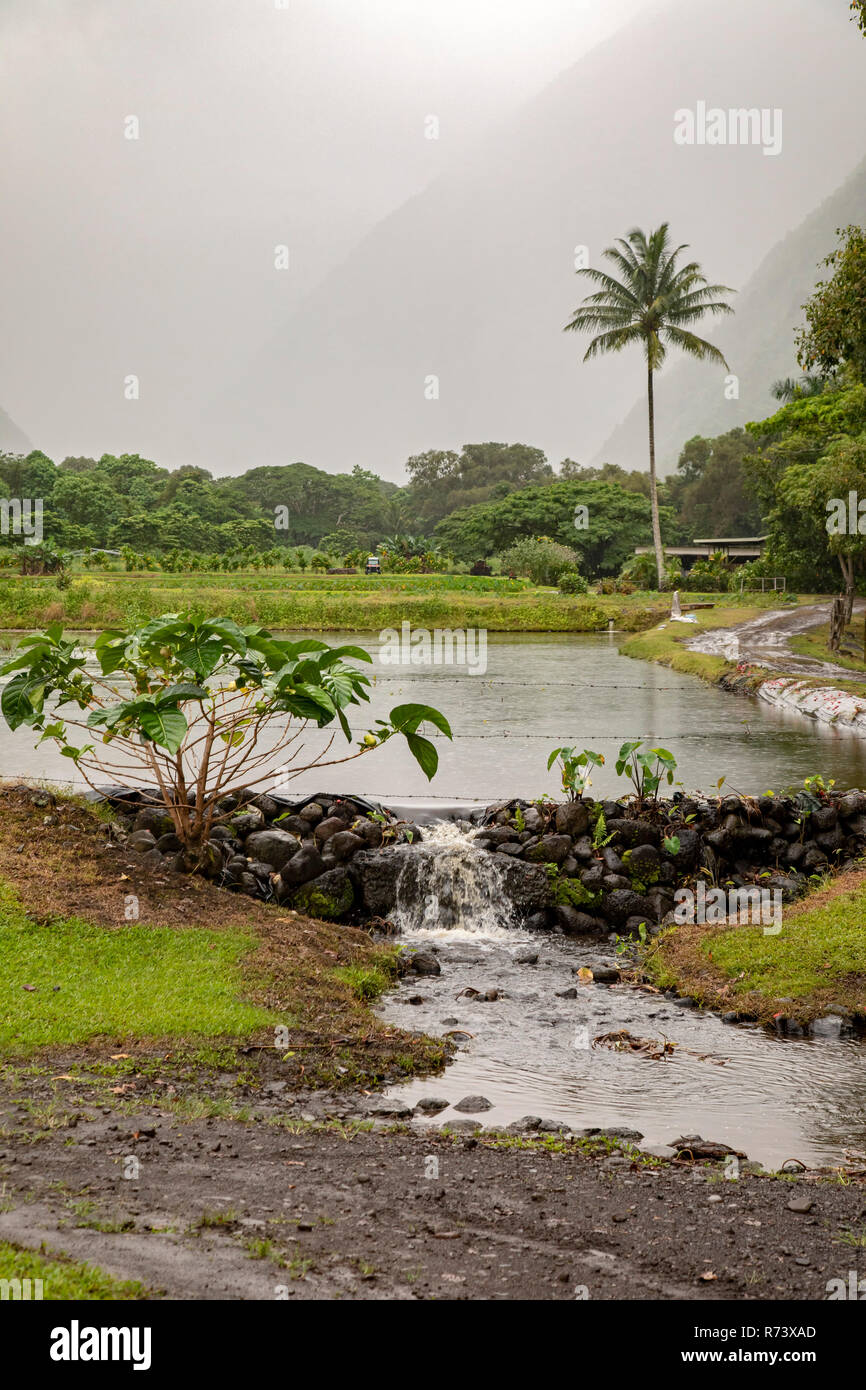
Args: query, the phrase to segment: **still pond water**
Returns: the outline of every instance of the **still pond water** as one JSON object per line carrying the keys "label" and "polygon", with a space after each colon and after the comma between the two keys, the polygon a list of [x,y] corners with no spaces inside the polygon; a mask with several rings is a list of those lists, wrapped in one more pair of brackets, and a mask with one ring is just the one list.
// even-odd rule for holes
{"label": "still pond water", "polygon": [[[818,771],[841,786],[866,786],[866,742],[754,700],[735,697],[693,678],[620,655],[616,636],[553,634],[490,634],[485,674],[472,675],[452,666],[392,666],[380,664],[378,642],[370,634],[324,633],[325,642],[354,641],[373,655],[371,703],[353,711],[352,726],[359,733],[397,704],[413,701],[434,705],[447,715],[454,733],[453,743],[437,735],[441,768],[430,785],[397,739],[358,764],[302,773],[289,786],[298,796],[319,790],[350,792],[386,801],[420,797],[434,802],[466,799],[484,803],[516,795],[531,797],[559,791],[555,769],[547,773],[547,755],[563,743],[604,753],[606,764],[594,777],[594,793],[606,795],[626,789],[614,772],[615,755],[624,739],[641,738],[671,750],[678,762],[678,777],[687,790],[714,791],[721,776],[726,790],[757,794],[769,788],[779,791]],[[5,777],[39,777],[61,781],[70,779],[70,763],[46,743],[37,753],[29,730],[11,733],[0,720],[0,770]],[[307,740],[307,748],[322,748],[326,735],[315,731]],[[330,756],[345,756],[346,742],[338,734]]]}

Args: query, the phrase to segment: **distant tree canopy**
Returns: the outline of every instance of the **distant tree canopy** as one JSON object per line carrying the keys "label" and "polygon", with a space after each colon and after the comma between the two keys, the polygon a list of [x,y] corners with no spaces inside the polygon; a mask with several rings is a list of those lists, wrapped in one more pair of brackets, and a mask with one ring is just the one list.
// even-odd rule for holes
{"label": "distant tree canopy", "polygon": [[457,509],[485,502],[496,496],[502,497],[529,484],[553,482],[555,475],[542,450],[521,444],[484,443],[464,445],[461,452],[434,450],[410,457],[406,465],[410,480],[407,502],[415,528],[426,531]]}
{"label": "distant tree canopy", "polygon": [[747,428],[758,448],[743,455],[742,466],[747,485],[752,490],[765,517],[764,529],[770,536],[761,564],[765,573],[785,575],[791,587],[805,592],[828,592],[839,586],[841,557],[864,546],[859,532],[852,547],[830,542],[827,505],[833,497],[847,499],[849,489],[857,486],[866,446],[866,386],[858,384],[795,399],[766,420],[750,424]]}
{"label": "distant tree canopy", "polygon": [[[650,500],[613,482],[563,480],[544,486],[530,487],[511,493],[507,497],[459,510],[436,526],[436,536],[443,548],[462,560],[478,560],[506,549],[521,538],[543,536],[572,548],[579,555],[581,572],[589,576],[616,574],[638,545],[652,543]],[[669,537],[674,537],[676,521],[669,508],[662,507],[662,524]]]}
{"label": "distant tree canopy", "polygon": [[[130,547],[140,551],[227,551],[242,546],[318,545],[323,534],[349,532],[354,545],[372,545],[399,520],[393,499],[401,490],[358,467],[350,474],[331,475],[302,463],[251,470],[241,477],[215,478],[205,469],[187,466],[171,471],[137,455],[68,458],[58,465],[38,451],[25,456],[0,455],[0,495],[44,500],[44,535],[66,549]],[[276,509],[281,507],[286,524],[278,528]]]}
{"label": "distant tree canopy", "polygon": [[[64,550],[107,549],[161,557],[182,553],[223,556],[241,550],[311,547],[338,558],[382,548],[393,553],[437,552],[471,564],[497,554],[522,538],[542,536],[575,549],[584,575],[615,575],[636,546],[649,542],[649,475],[610,464],[586,468],[567,458],[555,472],[541,450],[524,445],[467,444],[460,453],[433,450],[408,460],[410,482],[401,488],[358,466],[348,473],[330,474],[301,462],[252,469],[238,477],[214,477],[204,468],[185,466],[171,471],[136,454],[65,458],[59,465],[37,450],[25,456],[0,454],[0,497],[43,499],[45,541]],[[664,536],[668,544],[691,537],[693,525],[701,526],[711,499],[724,496],[725,516],[747,515],[750,504],[739,494],[738,450],[756,445],[734,441],[737,433],[715,441],[691,441],[677,476],[660,487]],[[574,519],[577,506],[587,507],[585,526]],[[674,501],[688,518],[685,530],[675,513]]]}
{"label": "distant tree canopy", "polygon": [[746,492],[743,460],[757,450],[755,439],[743,429],[739,428],[713,439],[695,436],[686,443],[679,457],[676,474],[667,481],[666,495],[678,516],[684,540],[705,537],[727,537],[759,534],[761,524],[761,509],[756,497]]}
{"label": "distant tree canopy", "polygon": [[862,33],[866,34],[866,0],[850,0],[850,8],[852,12],[852,18],[860,29]]}
{"label": "distant tree canopy", "polygon": [[837,232],[841,244],[821,263],[834,271],[829,280],[818,283],[813,294],[804,306],[807,324],[797,335],[798,363],[805,372],[831,378],[844,369],[857,380],[866,382],[866,230],[853,224]]}
{"label": "distant tree canopy", "polygon": [[648,473],[644,470],[627,471],[618,465],[606,463],[597,468],[581,466],[570,459],[564,459],[559,468],[559,479],[565,480],[613,482],[618,484],[626,490],[639,493],[649,498],[651,485]]}

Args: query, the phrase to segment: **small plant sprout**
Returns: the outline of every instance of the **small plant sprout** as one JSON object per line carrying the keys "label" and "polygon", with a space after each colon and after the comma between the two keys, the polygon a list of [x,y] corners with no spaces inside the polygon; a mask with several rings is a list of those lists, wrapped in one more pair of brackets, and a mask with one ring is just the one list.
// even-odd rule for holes
{"label": "small plant sprout", "polygon": [[653,748],[640,752],[642,740],[622,743],[616,763],[617,775],[627,775],[632,782],[638,807],[642,807],[646,799],[651,798],[656,803],[659,788],[664,780],[673,785],[677,761],[670,752],[662,748]]}
{"label": "small plant sprout", "polygon": [[607,833],[606,821],[600,806],[593,833],[592,842],[594,849],[602,849],[614,839],[615,832]]}
{"label": "small plant sprout", "polygon": [[591,768],[604,765],[604,756],[586,748],[578,753],[573,747],[556,748],[550,753],[547,765],[549,771],[557,760],[560,766],[562,788],[570,800],[579,800],[591,784]]}

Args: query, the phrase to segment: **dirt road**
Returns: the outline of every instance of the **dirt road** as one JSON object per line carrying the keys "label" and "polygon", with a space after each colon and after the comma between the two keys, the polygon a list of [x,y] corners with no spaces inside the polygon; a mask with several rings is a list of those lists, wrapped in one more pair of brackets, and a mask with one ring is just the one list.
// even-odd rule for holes
{"label": "dirt road", "polygon": [[719,1165],[697,1169],[636,1163],[619,1151],[595,1158],[521,1147],[495,1149],[469,1133],[448,1139],[429,1134],[303,1128],[296,1132],[265,1122],[208,1118],[185,1122],[152,1105],[123,1116],[113,1106],[92,1105],[34,1134],[34,1104],[7,1090],[0,1098],[4,1129],[0,1142],[0,1239],[89,1261],[119,1277],[136,1279],[169,1299],[644,1299],[827,1299],[827,1283],[863,1266],[866,1190],[861,1181],[776,1180],[745,1172],[737,1181],[725,1180]]}
{"label": "dirt road", "polygon": [[[692,650],[707,654],[724,656],[728,659],[765,666],[778,674],[798,676],[814,676],[836,680],[853,678],[850,669],[795,653],[790,648],[788,639],[829,621],[832,603],[828,602],[786,610],[772,610],[734,628],[713,630],[700,634],[686,644]],[[866,607],[866,602],[859,600],[854,604],[854,612],[862,615]]]}

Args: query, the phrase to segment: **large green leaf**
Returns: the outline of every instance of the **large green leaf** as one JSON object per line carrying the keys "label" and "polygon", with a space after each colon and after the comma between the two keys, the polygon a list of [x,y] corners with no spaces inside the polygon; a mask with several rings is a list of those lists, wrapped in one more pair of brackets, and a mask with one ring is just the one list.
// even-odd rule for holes
{"label": "large green leaf", "polygon": [[141,648],[163,645],[168,637],[180,637],[183,633],[188,633],[193,629],[189,619],[177,614],[164,614],[150,622],[133,635]]}
{"label": "large green leaf", "polygon": [[431,741],[415,733],[407,733],[405,735],[410,752],[429,780],[433,778],[438,768],[438,752]]}
{"label": "large green leaf", "polygon": [[241,656],[245,655],[247,650],[247,638],[243,630],[233,619],[222,617],[201,625],[206,634],[211,634],[221,639],[232,647]]}
{"label": "large green leaf", "polygon": [[189,683],[178,683],[170,686],[157,697],[156,704],[159,709],[165,705],[191,700],[198,700],[209,698],[210,692],[201,685]]}
{"label": "large green leaf", "polygon": [[201,632],[195,632],[178,652],[178,659],[202,678],[209,676],[217,666],[223,654],[223,644],[220,639],[207,636]]}
{"label": "large green leaf", "polygon": [[362,683],[365,679],[356,674],[340,670],[341,671],[330,672],[323,676],[324,686],[333,697],[339,706],[344,706],[355,701],[359,697],[365,700],[370,699]]}
{"label": "large green leaf", "polygon": [[123,665],[127,658],[127,647],[128,635],[120,630],[114,629],[107,629],[95,641],[94,648],[100,664],[103,676],[112,674]]}
{"label": "large green leaf", "polygon": [[444,714],[432,707],[418,704],[405,704],[390,710],[390,722],[401,732],[415,732],[423,722],[430,722],[450,739],[452,735],[450,725]]}
{"label": "large green leaf", "polygon": [[346,658],[365,661],[371,663],[373,659],[369,652],[357,646],[351,645],[346,645],[336,648],[332,648],[319,664],[324,667],[332,665],[334,661]]}
{"label": "large green leaf", "polygon": [[36,711],[31,700],[31,692],[39,691],[40,701],[44,691],[44,685],[40,682],[35,683],[27,673],[19,673],[6,684],[0,696],[0,709],[9,726],[13,731],[23,724],[31,722],[35,718]]}
{"label": "large green leaf", "polygon": [[4,675],[22,669],[38,667],[45,656],[52,650],[48,643],[37,645],[33,645],[26,651],[4,664],[0,669],[0,674]]}
{"label": "large green leaf", "polygon": [[136,718],[143,709],[151,708],[149,703],[139,700],[123,701],[117,705],[94,709],[89,715],[86,722],[89,727],[101,727],[112,728],[124,720]]}
{"label": "large green leaf", "polygon": [[177,709],[160,709],[152,708],[143,710],[139,717],[141,727],[145,734],[157,745],[164,748],[170,753],[176,753],[184,739],[188,726],[183,713]]}
{"label": "large green leaf", "polygon": [[247,640],[248,649],[259,653],[273,672],[285,666],[288,655],[284,648],[289,644],[276,643],[267,633],[248,635]]}

